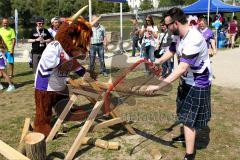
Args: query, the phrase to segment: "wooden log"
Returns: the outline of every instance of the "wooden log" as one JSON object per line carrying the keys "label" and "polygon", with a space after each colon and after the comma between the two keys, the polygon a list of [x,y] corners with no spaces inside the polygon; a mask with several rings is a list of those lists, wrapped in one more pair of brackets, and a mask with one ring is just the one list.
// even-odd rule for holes
{"label": "wooden log", "polygon": [[115,125],[116,124],[123,123],[123,120],[120,118],[114,118],[109,120],[108,120],[98,124],[95,126],[94,125],[93,131],[96,131],[100,129]]}
{"label": "wooden log", "polygon": [[18,151],[24,155],[25,155],[26,152],[25,151],[24,143],[23,140],[27,133],[28,133],[30,126],[30,118],[25,118],[24,126],[22,132],[18,148]]}
{"label": "wooden log", "polygon": [[30,160],[29,158],[23,155],[13,148],[5,143],[1,140],[0,141],[0,154],[1,154],[6,158],[10,160]]}
{"label": "wooden log", "polygon": [[46,137],[46,142],[48,142],[52,140],[61,126],[61,125],[63,122],[65,118],[70,110],[72,106],[75,102],[77,98],[77,96],[76,95],[72,95],[69,101],[61,114],[55,123],[47,138]]}
{"label": "wooden log", "polygon": [[31,132],[33,133],[28,133],[24,138],[25,145],[26,151],[26,156],[32,160],[45,160],[46,158],[46,147],[45,136],[43,134],[35,132]]}
{"label": "wooden log", "polygon": [[94,99],[100,99],[101,98],[100,95],[101,94],[86,91],[78,89],[72,89],[72,92],[75,94],[77,94],[85,96],[90,97]]}
{"label": "wooden log", "polygon": [[104,149],[117,150],[121,147],[120,146],[119,142],[111,142],[99,139],[96,139],[88,137],[84,137],[82,141],[83,146],[84,145],[86,144],[91,145],[96,145],[94,146],[102,148]]}
{"label": "wooden log", "polygon": [[97,101],[97,102],[94,107],[92,111],[86,121],[81,129],[81,130],[78,135],[70,149],[66,156],[64,160],[72,160],[78,149],[80,148],[81,144],[82,141],[85,136],[86,138],[86,135],[88,132],[95,119],[101,108],[104,102],[102,99],[101,101]]}
{"label": "wooden log", "polygon": [[[123,124],[126,129],[127,129],[129,133],[133,135],[136,134],[135,130],[133,129],[131,125],[125,122],[121,123]],[[114,111],[110,112],[110,114],[113,118],[120,117],[117,111],[116,110],[112,110]]]}

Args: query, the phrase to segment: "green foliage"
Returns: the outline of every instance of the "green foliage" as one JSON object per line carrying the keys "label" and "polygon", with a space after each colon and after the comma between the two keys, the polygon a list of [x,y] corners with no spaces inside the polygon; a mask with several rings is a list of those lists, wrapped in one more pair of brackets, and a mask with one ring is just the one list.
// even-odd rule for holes
{"label": "green foliage", "polygon": [[[19,15],[20,25],[25,25],[23,26],[29,25],[34,22],[33,19],[37,16],[43,16],[49,22],[50,19],[55,16],[68,17],[70,16],[82,7],[88,4],[88,0],[0,0],[0,17],[7,16],[14,16],[14,9],[18,9]],[[119,3],[114,3],[104,2],[97,0],[92,0],[92,13],[95,14],[119,12],[120,8]],[[160,6],[183,5],[187,5],[192,3],[197,0],[160,0]],[[144,10],[153,8],[151,0],[144,0],[140,6],[141,10]],[[123,12],[128,12],[130,9],[127,3],[123,3]],[[83,16],[88,16],[88,11],[83,13]]]}
{"label": "green foliage", "polygon": [[141,10],[145,10],[153,8],[153,6],[151,0],[144,0],[141,4],[140,6]]}
{"label": "green foliage", "polygon": [[187,0],[183,1],[184,3],[184,5],[188,5],[196,2],[198,0]]}
{"label": "green foliage", "polygon": [[7,17],[11,15],[11,4],[10,0],[1,0],[0,3],[0,17]]}
{"label": "green foliage", "polygon": [[184,5],[188,5],[193,3],[197,1],[198,0],[170,0],[172,1],[166,0],[160,0],[159,6],[169,6]]}
{"label": "green foliage", "polygon": [[35,15],[39,14],[39,9],[36,9],[36,6],[38,6],[38,1],[36,0],[28,0],[24,1],[20,0],[11,0],[11,5],[13,10],[11,11],[13,16],[14,9],[17,9],[18,11],[19,19],[21,23],[22,21],[23,25],[29,25],[30,21],[30,18],[34,16]]}

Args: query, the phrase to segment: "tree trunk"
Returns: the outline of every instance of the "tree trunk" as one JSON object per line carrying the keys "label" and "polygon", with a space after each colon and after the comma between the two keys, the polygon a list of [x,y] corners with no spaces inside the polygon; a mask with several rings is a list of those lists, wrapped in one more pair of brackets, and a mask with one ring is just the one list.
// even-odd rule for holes
{"label": "tree trunk", "polygon": [[26,156],[32,160],[45,160],[46,158],[46,149],[45,136],[43,134],[35,132],[34,132],[27,134],[24,138],[25,145],[26,151]]}

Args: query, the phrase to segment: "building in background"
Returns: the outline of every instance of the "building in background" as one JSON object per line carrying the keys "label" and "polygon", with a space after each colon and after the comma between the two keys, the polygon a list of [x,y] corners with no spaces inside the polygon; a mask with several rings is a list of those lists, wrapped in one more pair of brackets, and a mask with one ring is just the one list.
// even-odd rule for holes
{"label": "building in background", "polygon": [[[137,8],[135,7],[139,8],[141,4],[143,1],[144,0],[128,0],[128,5],[129,3],[130,8]],[[149,0],[153,3],[153,7],[155,8],[158,8],[159,2],[159,0]]]}

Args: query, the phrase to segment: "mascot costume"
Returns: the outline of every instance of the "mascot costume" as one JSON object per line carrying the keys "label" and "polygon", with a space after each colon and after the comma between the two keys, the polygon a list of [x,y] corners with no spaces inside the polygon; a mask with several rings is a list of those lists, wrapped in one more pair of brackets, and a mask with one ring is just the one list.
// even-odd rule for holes
{"label": "mascot costume", "polygon": [[79,63],[77,59],[85,59],[88,48],[90,43],[90,39],[92,35],[92,26],[99,18],[94,22],[90,23],[82,18],[78,18],[81,13],[88,7],[86,6],[81,9],[73,16],[62,23],[56,35],[55,40],[48,44],[42,55],[42,56],[39,62],[35,78],[35,94],[36,112],[34,124],[34,131],[42,133],[47,137],[51,130],[50,122],[52,117],[52,107],[58,102],[62,99],[66,98],[66,95],[61,94],[62,91],[66,90],[66,80],[69,72],[74,71],[80,76],[83,76],[85,73],[85,68]]}

